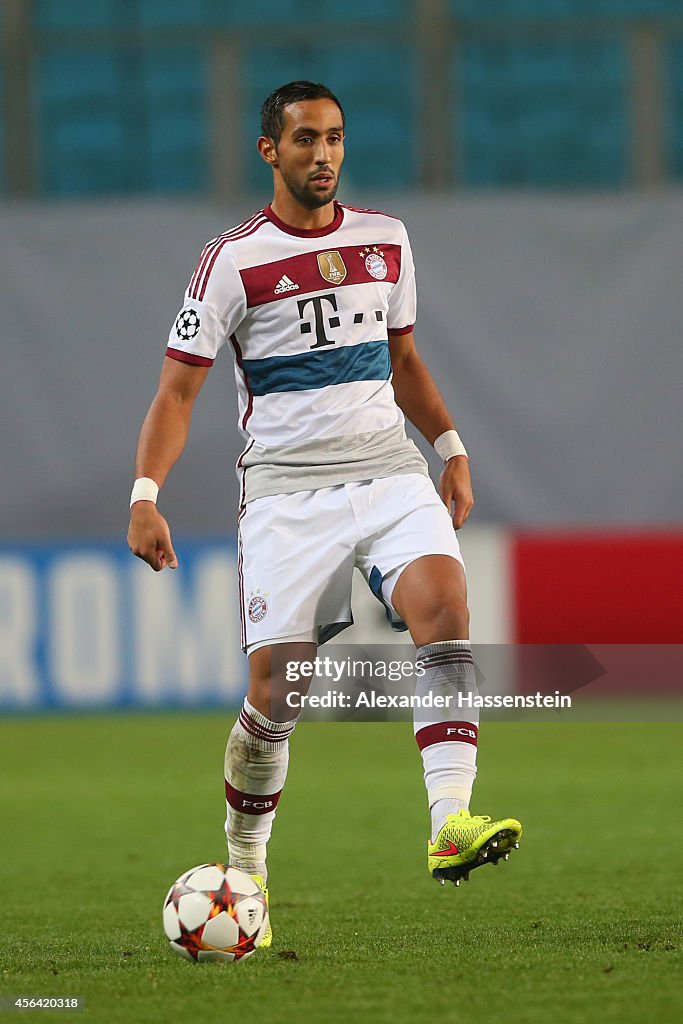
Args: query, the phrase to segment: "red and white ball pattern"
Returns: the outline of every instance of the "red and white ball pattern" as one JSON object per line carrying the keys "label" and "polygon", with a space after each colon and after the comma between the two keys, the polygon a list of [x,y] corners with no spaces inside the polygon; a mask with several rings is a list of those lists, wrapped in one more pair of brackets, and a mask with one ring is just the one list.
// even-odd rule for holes
{"label": "red and white ball pattern", "polygon": [[169,890],[163,905],[163,925],[171,947],[183,957],[197,961],[235,961],[251,956],[260,943],[268,925],[268,912],[264,895],[257,883],[245,872],[222,864],[204,864],[193,868],[183,874]]}

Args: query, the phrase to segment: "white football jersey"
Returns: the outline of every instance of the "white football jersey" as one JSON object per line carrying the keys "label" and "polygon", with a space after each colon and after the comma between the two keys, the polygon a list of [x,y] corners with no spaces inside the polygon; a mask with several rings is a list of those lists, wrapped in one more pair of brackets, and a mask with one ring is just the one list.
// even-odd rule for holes
{"label": "white football jersey", "polygon": [[269,207],[206,245],[186,291],[185,300],[169,335],[167,356],[196,365],[210,366],[226,341],[233,351],[239,406],[239,425],[248,442],[238,462],[243,499],[406,473],[427,473],[426,463],[404,430],[404,418],[394,399],[388,336],[412,332],[416,313],[415,270],[405,226],[398,220],[380,213],[335,204],[333,223],[321,230],[299,230],[282,223]]}

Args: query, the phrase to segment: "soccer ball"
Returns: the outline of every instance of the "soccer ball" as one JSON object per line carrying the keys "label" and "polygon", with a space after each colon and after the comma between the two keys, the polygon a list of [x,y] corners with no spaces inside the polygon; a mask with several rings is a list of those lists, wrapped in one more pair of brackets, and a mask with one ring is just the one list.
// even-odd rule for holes
{"label": "soccer ball", "polygon": [[229,962],[243,959],[253,954],[264,936],[268,923],[268,912],[265,897],[259,886],[249,875],[238,869],[222,864],[202,864],[182,874],[169,890],[163,905],[163,926],[172,948],[183,957],[196,961],[218,961]]}

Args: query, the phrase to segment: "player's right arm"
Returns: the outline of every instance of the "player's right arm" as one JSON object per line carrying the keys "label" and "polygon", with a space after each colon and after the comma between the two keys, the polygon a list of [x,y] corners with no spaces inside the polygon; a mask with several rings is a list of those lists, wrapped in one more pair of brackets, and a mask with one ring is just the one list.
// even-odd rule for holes
{"label": "player's right arm", "polygon": [[[184,448],[188,434],[194,402],[208,374],[208,367],[194,365],[167,357],[162,368],[158,389],[142,425],[138,442],[135,465],[135,476],[152,478],[161,489],[169,472]],[[150,565],[156,572],[166,567],[176,568],[178,563],[173,548],[168,524],[151,500],[139,500],[132,505],[128,535],[128,543],[132,552]]]}

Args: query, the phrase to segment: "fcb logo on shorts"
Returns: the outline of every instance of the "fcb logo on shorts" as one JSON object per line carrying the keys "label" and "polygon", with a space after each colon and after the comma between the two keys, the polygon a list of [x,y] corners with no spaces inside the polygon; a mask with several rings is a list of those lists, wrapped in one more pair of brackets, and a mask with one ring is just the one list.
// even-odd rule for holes
{"label": "fcb logo on shorts", "polygon": [[331,252],[318,253],[317,258],[318,266],[322,277],[328,282],[334,285],[338,285],[344,280],[347,275],[347,271],[341,255],[338,251],[329,251]]}
{"label": "fcb logo on shorts", "polygon": [[248,607],[248,616],[252,623],[259,623],[264,619],[268,611],[268,605],[265,596],[259,592],[251,595]]}

